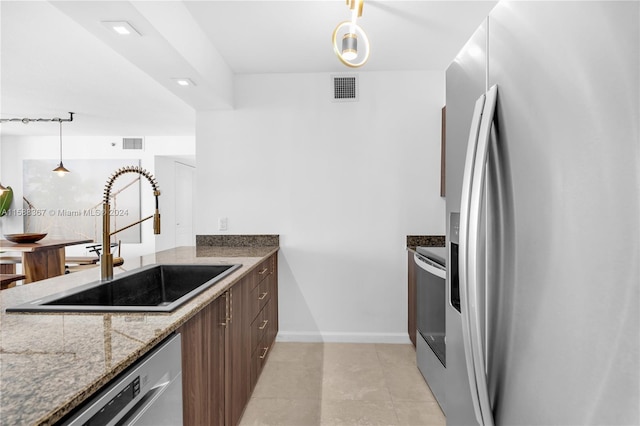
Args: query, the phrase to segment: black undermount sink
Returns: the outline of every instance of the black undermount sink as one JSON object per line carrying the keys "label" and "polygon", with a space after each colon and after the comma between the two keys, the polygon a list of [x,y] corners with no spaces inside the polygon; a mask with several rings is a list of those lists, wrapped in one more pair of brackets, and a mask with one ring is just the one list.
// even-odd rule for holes
{"label": "black undermount sink", "polygon": [[13,307],[7,308],[7,312],[171,312],[179,306],[207,289],[243,265],[237,264],[216,265],[172,264],[160,264],[145,267],[117,276],[112,281],[98,281],[83,285],[68,291],[58,293]]}

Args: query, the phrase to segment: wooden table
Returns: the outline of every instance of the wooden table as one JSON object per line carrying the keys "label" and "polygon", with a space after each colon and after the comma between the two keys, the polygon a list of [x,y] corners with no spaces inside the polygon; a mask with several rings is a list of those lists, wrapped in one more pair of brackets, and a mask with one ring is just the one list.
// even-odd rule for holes
{"label": "wooden table", "polygon": [[23,274],[26,276],[25,283],[28,283],[49,278],[65,274],[65,247],[78,244],[93,243],[92,239],[60,240],[49,240],[45,239],[35,243],[14,243],[4,239],[0,240],[0,251],[7,251],[22,252]]}
{"label": "wooden table", "polygon": [[21,274],[10,274],[0,273],[0,290],[2,290],[15,286],[15,282],[26,278],[25,275]]}

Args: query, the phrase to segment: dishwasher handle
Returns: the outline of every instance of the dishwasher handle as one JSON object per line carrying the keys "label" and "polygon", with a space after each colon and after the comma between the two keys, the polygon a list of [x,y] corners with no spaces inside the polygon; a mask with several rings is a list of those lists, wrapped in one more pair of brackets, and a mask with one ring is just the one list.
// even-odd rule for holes
{"label": "dishwasher handle", "polygon": [[157,384],[149,390],[135,406],[128,411],[122,419],[118,422],[117,426],[126,425],[175,425],[182,424],[181,410],[179,415],[172,411],[172,413],[157,413],[157,408],[153,404],[158,404],[162,406],[175,405],[180,401],[176,400],[181,397],[182,375],[180,373],[172,378],[167,374],[162,378],[161,382]]}
{"label": "dishwasher handle", "polygon": [[427,258],[415,253],[414,256],[414,260],[417,265],[424,270],[442,279],[446,279],[446,270],[440,265],[434,262]]}
{"label": "dishwasher handle", "polygon": [[165,340],[132,365],[77,408],[68,418],[62,419],[60,423],[65,426],[78,426],[92,424],[111,426],[133,425],[172,426],[182,425],[183,409],[182,401],[181,344],[181,335],[176,333]]}

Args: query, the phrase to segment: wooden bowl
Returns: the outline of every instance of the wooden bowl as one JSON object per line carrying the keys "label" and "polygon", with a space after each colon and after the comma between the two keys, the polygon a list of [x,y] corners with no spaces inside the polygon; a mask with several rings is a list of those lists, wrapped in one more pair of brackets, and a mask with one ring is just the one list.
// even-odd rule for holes
{"label": "wooden bowl", "polygon": [[44,238],[48,234],[44,233],[24,233],[22,234],[5,234],[4,237],[9,241],[16,243],[34,243]]}

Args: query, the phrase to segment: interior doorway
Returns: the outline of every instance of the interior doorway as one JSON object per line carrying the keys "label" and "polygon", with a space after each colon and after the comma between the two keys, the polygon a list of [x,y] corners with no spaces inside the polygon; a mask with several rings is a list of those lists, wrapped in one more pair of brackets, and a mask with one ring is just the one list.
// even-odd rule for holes
{"label": "interior doorway", "polygon": [[191,246],[195,245],[195,236],[193,232],[194,215],[193,200],[193,192],[195,176],[195,167],[176,161],[175,164],[175,246]]}

